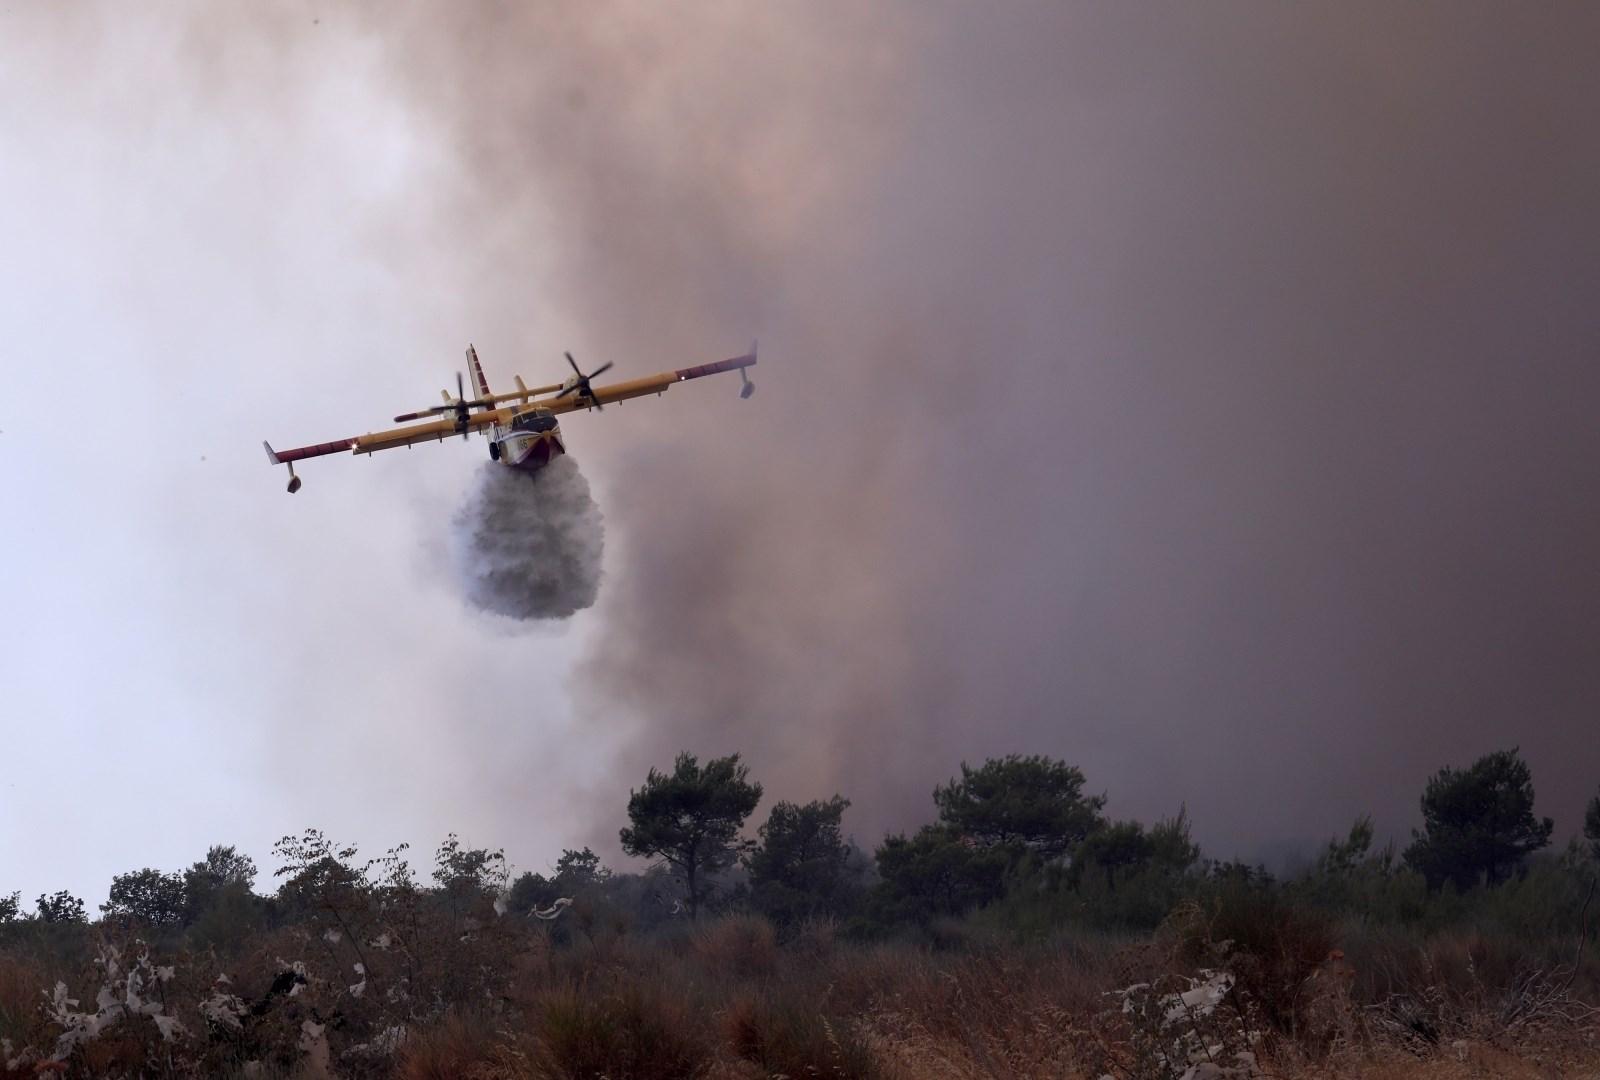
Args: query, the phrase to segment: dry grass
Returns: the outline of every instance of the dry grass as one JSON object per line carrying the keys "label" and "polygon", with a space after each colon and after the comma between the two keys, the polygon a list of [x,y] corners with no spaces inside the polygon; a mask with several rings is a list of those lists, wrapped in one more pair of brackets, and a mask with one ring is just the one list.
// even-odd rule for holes
{"label": "dry grass", "polygon": [[689,1080],[704,1073],[714,1052],[704,1021],[671,995],[667,988],[646,984],[626,984],[610,993],[594,995],[570,988],[546,996],[541,1012],[533,1018],[538,1074],[558,1080],[583,1080],[601,1076],[639,1080]]}
{"label": "dry grass", "polygon": [[764,918],[747,915],[737,915],[725,919],[709,921],[694,928],[690,943],[694,962],[707,973],[722,978],[757,981],[770,978],[778,971],[780,957],[775,930]]}
{"label": "dry grass", "polygon": [[42,991],[46,988],[48,975],[39,965],[21,957],[0,954],[0,1038],[6,1038],[17,1044],[24,1043],[37,1033],[38,1025],[37,1020]]}
{"label": "dry grass", "polygon": [[452,1010],[440,1022],[407,1037],[395,1059],[393,1075],[399,1080],[520,1080],[537,1076],[518,1040],[497,1029],[491,1018],[482,1014],[466,1014]]}
{"label": "dry grass", "polygon": [[[197,1009],[221,969],[209,953],[164,956],[179,971],[166,990],[192,1036],[167,1043],[144,1018],[117,1026],[65,1060],[69,1076],[243,1076],[246,1063],[259,1062],[265,1076],[318,1076],[304,1039],[307,1022],[324,1027],[330,1076],[481,1080],[755,1080],[777,1076],[886,1080],[1176,1076],[1149,1049],[1167,1035],[1142,1031],[1111,993],[1138,981],[1176,987],[1198,966],[1229,965],[1240,977],[1217,1031],[1248,1032],[1270,1075],[1288,1077],[1600,1076],[1600,1028],[1568,986],[1563,998],[1527,975],[1548,957],[1467,933],[1419,942],[1348,934],[1349,955],[1329,959],[1322,924],[1252,927],[1201,920],[1193,912],[1151,940],[1079,937],[1023,946],[968,934],[955,949],[839,941],[826,923],[806,928],[783,945],[761,919],[739,916],[653,936],[578,937],[560,946],[533,924],[488,925],[464,936],[453,926],[417,926],[403,948],[365,949],[370,983],[363,994],[351,993],[353,946],[290,928],[260,935],[227,962],[228,985],[252,1010],[238,1030],[209,1027]],[[93,964],[0,950],[0,1036],[49,1052],[58,1033],[41,1013],[42,993],[60,977],[86,1002],[96,996]],[[305,985],[285,993],[281,959],[305,962]],[[1417,1027],[1397,1026],[1402,1001],[1411,1002]],[[1525,1012],[1507,1007],[1521,993]]]}

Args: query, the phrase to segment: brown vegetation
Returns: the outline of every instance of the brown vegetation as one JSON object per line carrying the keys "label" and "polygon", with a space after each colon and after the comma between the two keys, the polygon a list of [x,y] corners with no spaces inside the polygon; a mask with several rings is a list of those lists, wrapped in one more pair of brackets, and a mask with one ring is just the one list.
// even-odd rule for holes
{"label": "brown vegetation", "polygon": [[[778,806],[754,845],[735,839],[756,791],[730,757],[701,766],[685,754],[673,778],[659,777],[652,804],[630,803],[633,834],[677,855],[643,874],[612,873],[590,850],[564,852],[553,873],[511,879],[501,852],[467,847],[452,835],[436,851],[431,885],[418,881],[399,847],[367,863],[314,829],[279,842],[275,893],[256,894],[252,861],[221,846],[181,877],[144,869],[118,878],[105,918],[91,924],[73,896],[42,897],[37,914],[0,918],[0,1077],[457,1078],[464,1080],[760,1080],[764,1078],[1234,1080],[1263,1076],[1600,1075],[1600,961],[1590,917],[1600,872],[1587,849],[1517,856],[1515,873],[1481,874],[1462,889],[1372,848],[1371,822],[1361,819],[1302,873],[1281,882],[1257,866],[1201,860],[1183,814],[1151,827],[1101,821],[1075,770],[1047,759],[1009,758],[970,770],[942,791],[942,821],[879,847],[874,878],[838,828],[845,800]],[[1461,822],[1439,819],[1429,867],[1462,846]],[[685,832],[682,806],[721,808]],[[1450,803],[1469,825],[1475,800]]]}
{"label": "brown vegetation", "polygon": [[[129,1017],[54,1062],[48,1060],[62,1030],[41,1006],[57,978],[85,1003],[93,1000],[104,965],[62,970],[49,943],[15,943],[0,954],[0,1029],[10,1043],[8,1076],[217,1076],[460,1078],[470,1080],[823,1076],[849,1078],[1172,1077],[1185,1075],[1193,1046],[1226,1064],[1245,1050],[1269,1076],[1551,1075],[1600,1066],[1600,1027],[1571,994],[1550,996],[1508,952],[1482,936],[1444,935],[1421,941],[1350,937],[1351,953],[1322,949],[1333,934],[1324,922],[1285,920],[1281,911],[1207,912],[1183,907],[1152,939],[1073,935],[1030,944],[993,939],[977,927],[946,927],[951,944],[841,941],[825,923],[780,944],[767,922],[747,914],[595,943],[580,936],[558,945],[536,920],[505,916],[464,935],[440,918],[412,939],[413,959],[375,960],[365,989],[355,993],[339,946],[291,929],[264,937],[236,959],[222,985],[215,955],[181,951],[159,959],[176,970],[165,990],[188,1034],[167,1040],[148,1016]],[[1214,969],[1230,973],[1232,987],[1214,1011],[1164,1023],[1174,994]],[[241,1002],[238,1026],[207,1018],[199,1006],[221,986]],[[396,990],[413,983],[437,989],[421,1002]],[[429,966],[456,972],[454,982],[428,976]],[[82,930],[105,940],[116,932],[104,926]],[[140,947],[122,938],[124,956]]]}

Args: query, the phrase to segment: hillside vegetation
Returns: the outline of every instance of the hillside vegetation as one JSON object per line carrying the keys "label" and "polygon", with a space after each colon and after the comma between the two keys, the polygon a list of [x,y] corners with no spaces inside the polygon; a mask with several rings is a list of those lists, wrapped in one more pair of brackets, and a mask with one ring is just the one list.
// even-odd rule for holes
{"label": "hillside vegetation", "polygon": [[422,877],[402,847],[371,860],[313,830],[279,841],[271,882],[244,853],[219,845],[180,874],[141,868],[115,877],[95,919],[72,894],[0,898],[0,1077],[70,1076],[595,1078],[762,1077],[1132,1077],[1600,1075],[1595,885],[1600,872],[1600,795],[1591,806],[1584,840],[1551,853],[1552,822],[1534,817],[1532,776],[1514,750],[1434,775],[1422,793],[1423,826],[1404,850],[1374,849],[1372,824],[1363,817],[1293,876],[1204,858],[1183,814],[1151,824],[1108,820],[1077,768],[1044,757],[1007,757],[968,767],[934,791],[933,821],[913,834],[885,837],[869,856],[846,838],[844,797],[776,806],[749,832],[763,792],[736,756],[702,763],[686,753],[631,794],[620,841],[642,872],[612,871],[588,849],[565,851],[549,873],[510,876],[502,853],[446,838]]}

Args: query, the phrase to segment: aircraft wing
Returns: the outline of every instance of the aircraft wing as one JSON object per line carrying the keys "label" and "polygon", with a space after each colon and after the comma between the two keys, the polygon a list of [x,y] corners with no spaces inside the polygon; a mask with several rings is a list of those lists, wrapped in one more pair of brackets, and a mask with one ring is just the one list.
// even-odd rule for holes
{"label": "aircraft wing", "polygon": [[706,376],[753,367],[758,362],[754,346],[751,352],[745,355],[707,364],[664,372],[632,380],[594,387],[592,399],[575,394],[541,401],[540,405],[556,413],[563,413],[587,409],[596,403],[603,405],[638,397],[663,393],[677,383]]}
{"label": "aircraft wing", "polygon": [[544,400],[537,404],[558,414],[589,409],[597,402],[602,405],[637,397],[666,392],[677,380],[674,372],[666,372],[655,375],[593,388],[594,399],[574,393],[567,396]]}
{"label": "aircraft wing", "polygon": [[[429,413],[442,412],[440,418],[349,438],[275,452],[268,442],[263,444],[271,463],[289,466],[291,493],[300,488],[300,480],[294,475],[293,462],[307,458],[345,452],[367,454],[470,434],[497,424],[509,424],[517,410],[531,404],[554,413],[570,413],[646,395],[663,393],[679,382],[725,372],[740,371],[743,387],[740,395],[747,398],[754,387],[742,371],[758,362],[754,345],[750,353],[722,361],[669,371],[599,387],[589,387],[585,378],[578,393],[570,391],[571,382],[528,389],[518,377],[516,390],[492,395],[474,350],[469,348],[468,357],[477,400],[455,403],[445,391],[445,411],[438,406],[415,414],[404,414],[403,419],[419,418]],[[462,419],[455,415],[456,409],[472,406],[484,409]],[[558,396],[539,400],[537,395],[559,391]],[[514,401],[518,404],[498,408],[484,408]]]}
{"label": "aircraft wing", "polygon": [[[440,441],[444,439],[459,436],[462,432],[454,416],[443,419],[357,436],[352,442],[351,448],[355,454],[368,454],[383,450],[403,447],[427,441]],[[466,429],[468,433],[493,424],[500,415],[500,410],[473,414],[466,421]]]}
{"label": "aircraft wing", "polygon": [[357,441],[355,437],[326,443],[309,445],[276,452],[265,440],[263,444],[270,461],[273,465],[290,463],[307,458],[354,450]]}
{"label": "aircraft wing", "polygon": [[[382,431],[329,442],[282,450],[274,450],[268,442],[263,444],[272,464],[285,464],[313,457],[345,452],[368,454],[383,450],[403,447],[426,441],[437,441],[461,435],[454,417],[449,418]],[[467,427],[469,432],[494,423],[498,412],[482,412],[469,417]]]}

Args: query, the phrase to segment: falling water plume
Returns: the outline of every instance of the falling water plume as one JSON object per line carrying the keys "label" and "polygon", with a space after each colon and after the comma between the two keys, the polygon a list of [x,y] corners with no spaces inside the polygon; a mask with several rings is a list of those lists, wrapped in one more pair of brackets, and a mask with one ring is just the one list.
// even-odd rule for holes
{"label": "falling water plume", "polygon": [[571,458],[563,456],[533,475],[487,462],[478,471],[473,489],[454,520],[455,560],[466,599],[480,610],[518,620],[565,618],[594,604],[598,593],[604,530],[602,519],[582,472]]}

